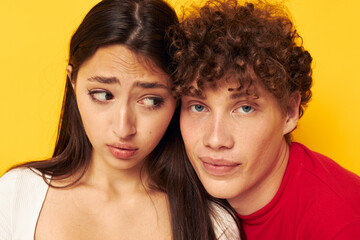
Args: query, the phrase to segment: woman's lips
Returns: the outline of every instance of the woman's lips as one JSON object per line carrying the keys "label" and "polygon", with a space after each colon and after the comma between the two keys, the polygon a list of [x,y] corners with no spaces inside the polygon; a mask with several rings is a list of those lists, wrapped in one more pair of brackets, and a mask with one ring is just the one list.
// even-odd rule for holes
{"label": "woman's lips", "polygon": [[113,144],[111,145],[107,145],[108,148],[111,154],[116,158],[125,160],[130,158],[131,157],[136,153],[138,149],[135,147],[126,145],[118,144]]}
{"label": "woman's lips", "polygon": [[217,159],[206,157],[201,157],[200,159],[206,172],[207,172],[212,175],[218,176],[222,176],[230,173],[236,169],[238,167],[242,164],[231,161],[221,159]]}

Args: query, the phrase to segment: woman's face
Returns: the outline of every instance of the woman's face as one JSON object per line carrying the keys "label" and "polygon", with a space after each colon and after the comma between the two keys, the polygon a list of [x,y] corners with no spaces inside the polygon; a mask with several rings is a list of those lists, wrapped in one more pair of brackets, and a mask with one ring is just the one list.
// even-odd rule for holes
{"label": "woman's face", "polygon": [[171,82],[167,74],[148,62],[142,62],[132,51],[121,45],[111,45],[97,50],[95,54],[80,67],[74,88],[79,110],[86,133],[93,147],[92,158],[93,163],[121,170],[138,169],[147,155],[156,147],[164,134],[173,115],[177,103],[170,92]]}

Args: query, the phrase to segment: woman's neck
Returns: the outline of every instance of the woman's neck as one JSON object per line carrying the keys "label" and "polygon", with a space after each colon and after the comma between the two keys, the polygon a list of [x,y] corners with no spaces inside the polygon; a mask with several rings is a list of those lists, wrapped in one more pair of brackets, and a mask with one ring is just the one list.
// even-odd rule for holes
{"label": "woman's neck", "polygon": [[89,187],[104,191],[111,195],[121,196],[125,196],[131,194],[140,193],[144,193],[148,194],[152,191],[149,190],[150,181],[146,170],[143,163],[137,165],[131,168],[121,169],[115,168],[111,166],[104,161],[98,158],[93,154],[92,154],[89,165],[82,177],[81,175],[84,169],[82,169],[75,173],[69,177],[54,185],[66,185],[71,183],[80,177],[80,180],[75,184],[71,187]]}
{"label": "woman's neck", "polygon": [[100,188],[104,190],[120,194],[130,194],[136,192],[146,192],[148,188],[148,175],[145,170],[140,166],[136,168],[123,170],[116,169],[100,166],[96,162],[91,162],[89,167],[80,181],[81,184],[85,184],[96,188]]}

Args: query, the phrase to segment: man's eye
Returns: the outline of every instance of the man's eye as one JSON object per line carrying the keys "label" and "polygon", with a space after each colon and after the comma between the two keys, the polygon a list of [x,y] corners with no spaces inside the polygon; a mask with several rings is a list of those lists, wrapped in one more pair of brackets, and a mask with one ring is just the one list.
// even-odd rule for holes
{"label": "man's eye", "polygon": [[197,112],[201,112],[205,110],[205,107],[201,105],[197,104],[196,105],[192,105],[191,108],[192,111]]}
{"label": "man's eye", "polygon": [[239,108],[239,110],[240,112],[249,113],[254,111],[254,108],[248,105],[245,105]]}
{"label": "man's eye", "polygon": [[105,102],[113,99],[114,97],[110,92],[104,91],[89,91],[89,94],[93,100],[99,101],[101,102]]}

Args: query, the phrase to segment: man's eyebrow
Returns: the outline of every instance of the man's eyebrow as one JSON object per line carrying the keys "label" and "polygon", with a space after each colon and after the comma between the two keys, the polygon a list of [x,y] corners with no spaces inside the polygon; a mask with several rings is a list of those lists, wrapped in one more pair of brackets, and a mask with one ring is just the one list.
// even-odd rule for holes
{"label": "man's eyebrow", "polygon": [[145,88],[145,89],[162,88],[167,89],[169,88],[165,85],[157,82],[137,82],[134,84],[138,87]]}
{"label": "man's eyebrow", "polygon": [[[246,92],[236,92],[230,95],[230,99],[235,100],[235,99],[244,98],[244,97],[247,98],[251,98],[258,99],[259,97],[257,95],[253,94],[253,95]],[[203,100],[207,99],[206,98],[205,96],[199,95],[188,93],[183,95],[184,96],[186,96],[195,98]]]}
{"label": "man's eyebrow", "polygon": [[204,100],[207,98],[205,96],[192,93],[184,93],[186,94],[182,94],[182,96],[187,97],[197,98],[198,99]]}
{"label": "man's eyebrow", "polygon": [[244,97],[249,97],[249,95],[245,92],[234,92],[236,93],[232,93],[230,96],[231,99],[243,98]]}
{"label": "man's eyebrow", "polygon": [[120,82],[118,78],[114,77],[108,77],[98,76],[94,76],[87,79],[90,81],[95,81],[100,83],[109,84],[113,84],[115,83],[120,84]]}
{"label": "man's eyebrow", "polygon": [[255,94],[251,94],[245,91],[241,92],[236,92],[230,95],[230,98],[234,100],[234,99],[243,98],[244,98],[244,97],[248,99],[250,98],[254,100],[257,99],[259,99],[259,96]]}

